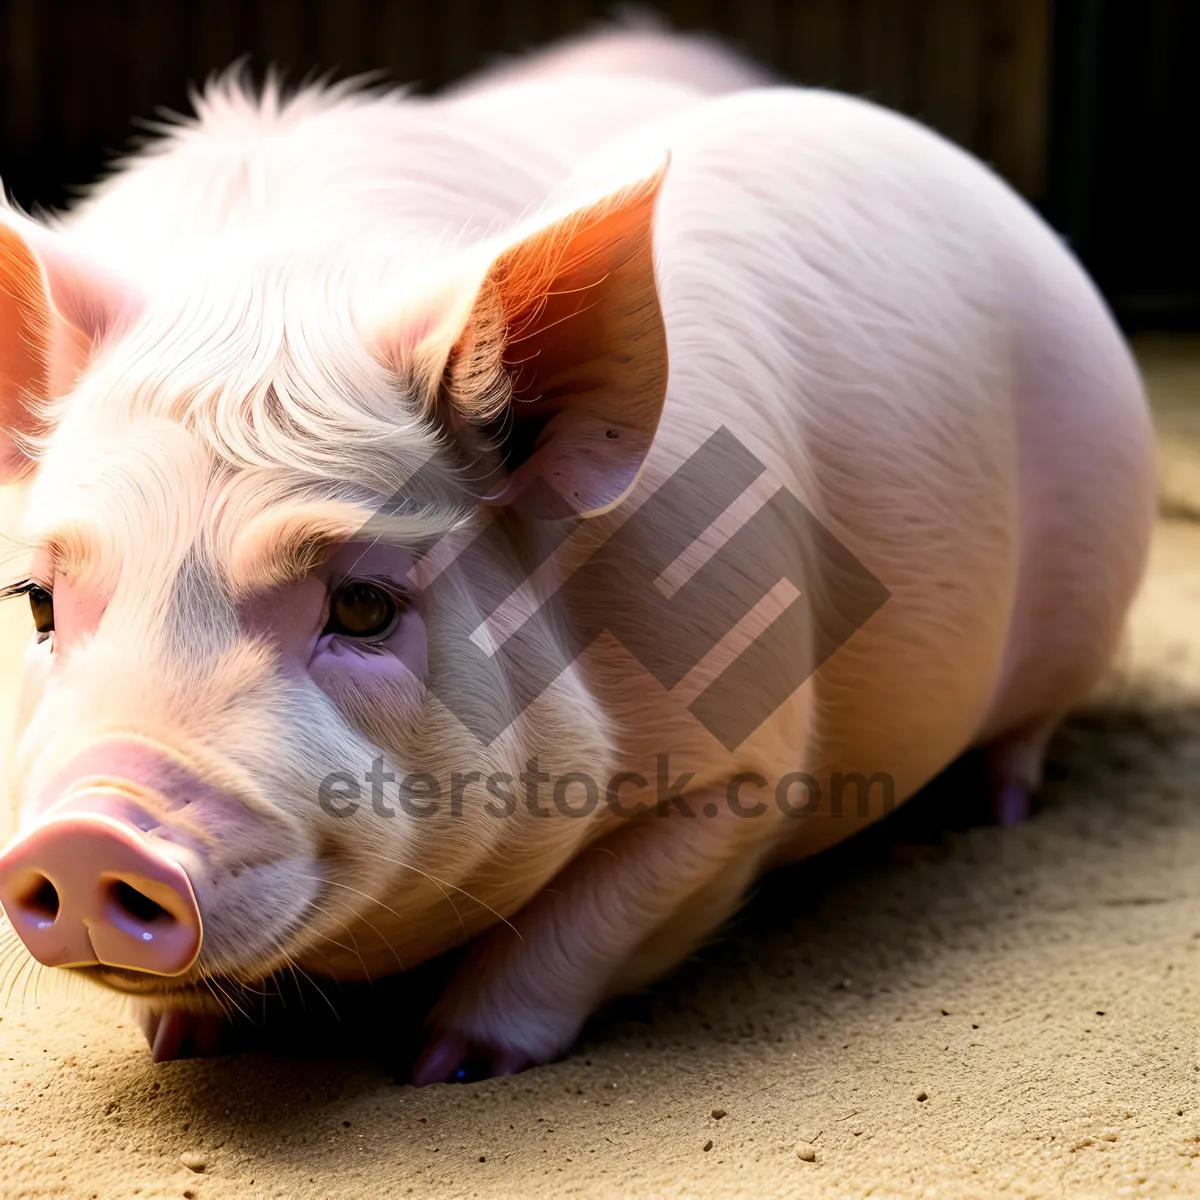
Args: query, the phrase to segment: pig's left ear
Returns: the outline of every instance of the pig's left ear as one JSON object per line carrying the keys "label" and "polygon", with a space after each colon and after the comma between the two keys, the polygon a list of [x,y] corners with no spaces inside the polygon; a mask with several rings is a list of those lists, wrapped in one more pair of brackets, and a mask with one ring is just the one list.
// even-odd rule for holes
{"label": "pig's left ear", "polygon": [[447,420],[498,456],[485,499],[539,517],[593,516],[614,506],[631,490],[650,449],[661,415],[667,384],[667,344],[653,267],[651,222],[667,165],[665,161],[630,185],[524,228],[490,261],[481,282],[455,316],[427,337],[420,353],[442,363],[440,392]]}
{"label": "pig's left ear", "polygon": [[41,413],[49,400],[68,391],[86,363],[94,345],[117,321],[137,308],[132,291],[103,271],[75,256],[57,234],[4,207],[0,199],[0,484],[20,475],[31,465],[24,448],[29,438],[45,432]]}

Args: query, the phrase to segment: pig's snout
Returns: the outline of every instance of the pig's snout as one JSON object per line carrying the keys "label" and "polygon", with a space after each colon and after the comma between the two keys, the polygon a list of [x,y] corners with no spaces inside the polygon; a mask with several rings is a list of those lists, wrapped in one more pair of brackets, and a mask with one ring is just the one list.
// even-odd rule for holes
{"label": "pig's snout", "polygon": [[202,921],[191,883],[181,865],[154,847],[136,826],[104,812],[73,812],[50,816],[9,846],[0,858],[0,905],[31,954],[43,965],[61,967],[103,965],[163,976],[179,976],[196,961],[202,942]]}
{"label": "pig's snout", "polygon": [[202,921],[194,890],[185,870],[150,831],[161,832],[162,817],[151,810],[170,811],[186,804],[211,805],[218,794],[163,748],[137,737],[121,736],[97,740],[63,766],[40,791],[40,816],[0,854],[0,906],[31,954],[47,967],[106,966],[161,976],[181,976],[196,962],[202,943]]}

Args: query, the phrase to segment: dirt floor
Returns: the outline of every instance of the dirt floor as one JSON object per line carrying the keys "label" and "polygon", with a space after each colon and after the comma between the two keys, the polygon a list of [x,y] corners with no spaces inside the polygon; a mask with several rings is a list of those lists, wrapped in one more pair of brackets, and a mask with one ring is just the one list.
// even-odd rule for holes
{"label": "dirt floor", "polygon": [[[412,1090],[371,1047],[392,1043],[411,1018],[382,1004],[350,1049],[304,1038],[305,1057],[273,1051],[152,1067],[141,1035],[110,1001],[88,994],[61,997],[50,979],[0,982],[0,1197],[269,1197],[860,1196],[889,1197],[1200,1195],[1200,344],[1156,339],[1140,343],[1160,419],[1164,509],[1150,574],[1121,661],[1093,710],[1074,719],[1058,738],[1039,814],[1015,830],[969,826],[960,814],[978,801],[975,777],[965,768],[850,847],[772,878],[725,936],[661,986],[602,1015],[567,1061],[499,1082]],[[7,722],[26,615],[16,603],[0,614],[0,720]]]}

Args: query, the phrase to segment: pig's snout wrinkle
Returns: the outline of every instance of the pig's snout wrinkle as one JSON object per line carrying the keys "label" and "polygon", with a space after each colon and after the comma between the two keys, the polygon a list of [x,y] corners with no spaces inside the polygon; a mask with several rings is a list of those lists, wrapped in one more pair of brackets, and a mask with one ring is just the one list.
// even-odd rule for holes
{"label": "pig's snout wrinkle", "polygon": [[156,848],[135,826],[104,813],[70,813],[50,817],[16,839],[0,856],[0,906],[30,953],[43,965],[55,967],[109,966],[160,976],[177,976],[189,971],[199,955],[203,934],[201,915],[190,880],[181,866]]}

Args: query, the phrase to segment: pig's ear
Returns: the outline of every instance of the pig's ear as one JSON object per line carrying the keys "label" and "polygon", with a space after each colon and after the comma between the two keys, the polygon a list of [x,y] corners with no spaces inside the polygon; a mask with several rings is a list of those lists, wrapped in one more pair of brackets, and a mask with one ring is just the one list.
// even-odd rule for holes
{"label": "pig's ear", "polygon": [[447,351],[437,346],[438,333],[425,351],[443,355],[442,393],[450,421],[494,447],[499,458],[485,499],[540,517],[592,516],[613,507],[630,491],[648,454],[661,416],[667,381],[667,345],[653,267],[652,224],[655,205],[666,170],[665,161],[633,183],[526,228],[492,259],[479,285],[450,324],[457,328]]}
{"label": "pig's ear", "polygon": [[114,323],[136,307],[132,292],[106,273],[71,254],[56,234],[0,206],[0,482],[6,482],[24,472],[31,465],[24,448],[28,439],[45,432],[41,411],[50,399],[70,389],[96,343]]}

